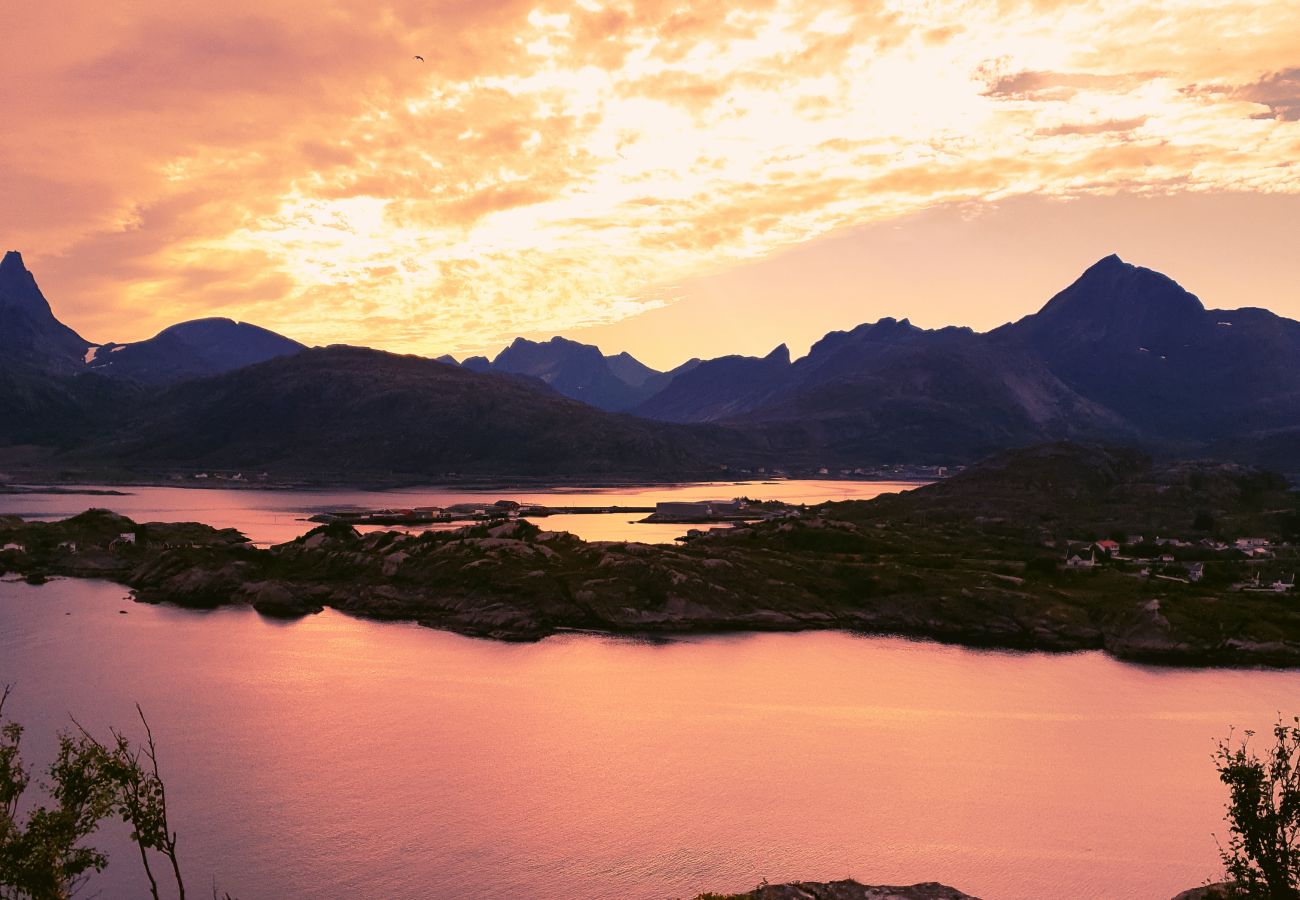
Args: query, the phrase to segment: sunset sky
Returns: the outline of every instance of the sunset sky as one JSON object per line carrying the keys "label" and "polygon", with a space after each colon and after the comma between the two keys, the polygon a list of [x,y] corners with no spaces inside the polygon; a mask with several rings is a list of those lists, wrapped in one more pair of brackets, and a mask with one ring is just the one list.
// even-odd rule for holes
{"label": "sunset sky", "polygon": [[888,315],[986,329],[1031,311],[1107,252],[1169,273],[1212,306],[1258,305],[1300,317],[1300,2],[1274,2],[647,2],[527,2],[315,0],[138,0],[117,5],[56,2],[10,7],[0,45],[0,249],[21,249],[59,316],[93,341],[141,339],[176,321],[215,314],[255,322],[308,343],[349,342],[429,355],[496,350],[515,335],[566,334],[667,367],[694,355],[765,352],[784,339],[798,353],[823,332]]}

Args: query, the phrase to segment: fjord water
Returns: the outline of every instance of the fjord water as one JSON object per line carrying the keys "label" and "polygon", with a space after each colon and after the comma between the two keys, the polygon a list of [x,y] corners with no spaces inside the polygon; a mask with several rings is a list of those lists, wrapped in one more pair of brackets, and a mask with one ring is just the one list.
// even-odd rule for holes
{"label": "fjord water", "polygon": [[[269,621],[244,608],[201,612],[132,604],[118,585],[59,579],[40,587],[0,582],[0,681],[17,683],[8,713],[28,726],[26,759],[49,761],[53,734],[71,715],[101,734],[111,723],[131,729],[136,700],[146,709],[158,740],[191,890],[206,894],[213,880],[240,898],[670,898],[779,880],[854,877],[879,884],[941,880],[986,898],[1167,898],[1215,873],[1223,803],[1209,754],[1228,726],[1265,728],[1278,710],[1295,711],[1300,672],[1163,670],[1122,664],[1097,653],[1058,655],[974,651],[935,644],[827,633],[701,637],[657,644],[576,634],[524,645],[481,641],[407,625],[358,621],[330,611],[292,623]],[[138,864],[116,831],[101,840],[115,859],[97,884],[109,898],[142,896]]]}
{"label": "fjord water", "polygon": [[[120,486],[121,496],[46,493],[0,494],[0,513],[35,519],[62,519],[93,507],[108,508],[138,521],[197,521],[219,528],[234,527],[259,545],[289,541],[316,526],[306,518],[312,514],[345,507],[376,509],[494,502],[500,498],[551,506],[613,506],[652,507],[660,501],[727,500],[737,497],[811,504],[830,500],[863,499],[917,487],[917,482],[830,480],[785,480],[766,482],[711,482],[608,488],[502,488],[491,490],[452,489],[440,487],[387,490],[272,490],[252,488],[194,488],[163,486]],[[544,529],[569,531],[586,540],[624,540],[650,543],[669,542],[693,526],[677,524],[645,524],[635,521],[645,514],[560,514],[535,520]]]}

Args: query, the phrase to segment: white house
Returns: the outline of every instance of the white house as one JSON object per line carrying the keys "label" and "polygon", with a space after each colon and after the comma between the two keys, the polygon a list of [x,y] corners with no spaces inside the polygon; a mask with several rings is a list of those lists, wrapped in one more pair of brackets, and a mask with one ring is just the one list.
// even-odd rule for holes
{"label": "white house", "polygon": [[1084,570],[1093,568],[1096,565],[1095,554],[1091,554],[1088,559],[1084,559],[1077,554],[1068,558],[1065,564],[1066,568],[1070,570]]}

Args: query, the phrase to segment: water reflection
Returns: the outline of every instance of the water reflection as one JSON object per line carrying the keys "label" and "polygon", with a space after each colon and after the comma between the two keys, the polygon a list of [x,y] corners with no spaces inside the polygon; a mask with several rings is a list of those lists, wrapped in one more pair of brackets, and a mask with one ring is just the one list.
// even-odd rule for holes
{"label": "water reflection", "polygon": [[[508,489],[481,491],[412,488],[392,491],[329,490],[325,491],[291,491],[244,489],[206,489],[150,486],[117,488],[129,492],[125,497],[64,494],[0,494],[0,513],[36,519],[63,518],[96,506],[109,508],[139,521],[197,521],[217,527],[237,527],[253,541],[264,544],[288,541],[315,526],[304,520],[313,513],[344,507],[368,508],[438,506],[508,499],[554,506],[590,506],[603,505],[648,506],[667,500],[729,499],[739,496],[796,503],[815,503],[841,499],[863,499],[916,487],[914,482],[870,482],[823,480],[791,480],[775,482],[717,482],[620,488]],[[536,520],[541,528],[569,531],[587,540],[634,540],[648,543],[669,542],[693,526],[632,523],[640,516],[623,513],[606,515],[558,515]]]}
{"label": "water reflection", "polygon": [[[651,642],[568,634],[528,646],[475,640],[407,625],[361,622],[331,612],[286,625],[233,609],[201,613],[123,604],[121,588],[96,582],[56,581],[41,588],[0,583],[0,681],[18,681],[13,713],[31,726],[28,759],[48,759],[51,732],[71,713],[96,728],[132,721],[134,701],[145,704],[165,749],[169,787],[180,814],[183,858],[200,887],[213,876],[241,897],[665,898],[750,887],[760,879],[857,877],[891,884],[940,879],[986,898],[1166,898],[1216,872],[1222,802],[1209,753],[1228,725],[1265,728],[1278,710],[1294,711],[1300,674],[1268,671],[1177,671],[1124,665],[1097,654],[1015,654],[832,633],[738,635]],[[105,896],[136,896],[135,869],[124,852],[105,875]]]}

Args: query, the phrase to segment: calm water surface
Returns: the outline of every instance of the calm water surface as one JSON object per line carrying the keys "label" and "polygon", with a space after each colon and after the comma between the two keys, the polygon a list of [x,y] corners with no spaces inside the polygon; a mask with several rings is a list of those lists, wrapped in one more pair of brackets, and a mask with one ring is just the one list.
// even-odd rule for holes
{"label": "calm water surface", "polygon": [[[93,729],[131,724],[136,700],[145,706],[158,737],[192,890],[205,894],[213,879],[240,898],[667,898],[752,887],[758,880],[857,878],[890,884],[939,879],[986,898],[1166,898],[1214,873],[1223,804],[1209,754],[1229,725],[1266,728],[1278,710],[1296,712],[1300,673],[1160,670],[1122,664],[1095,653],[1058,656],[971,651],[939,645],[829,633],[717,637],[649,644],[577,634],[525,646],[481,641],[406,625],[358,621],[330,612],[292,623],[268,622],[246,608],[200,613],[131,604],[114,584],[58,580],[43,587],[0,583],[0,681],[18,682],[10,714],[29,725],[27,759],[49,760],[52,732],[71,714]],[[117,859],[100,879],[104,898],[143,896],[136,865],[113,832],[102,841]]]}
{"label": "calm water surface", "polygon": [[[140,521],[199,521],[214,527],[236,527],[257,544],[286,542],[317,526],[305,519],[312,514],[344,506],[372,508],[431,506],[491,502],[502,499],[556,506],[651,506],[660,501],[726,499],[742,496],[793,503],[818,503],[830,500],[863,499],[916,487],[918,483],[820,480],[784,480],[773,482],[718,482],[594,489],[546,489],[475,491],[421,488],[386,491],[336,490],[306,491],[163,487],[116,487],[127,496],[55,494],[0,495],[0,514],[12,514],[31,519],[65,518],[93,507],[105,507]],[[635,540],[649,543],[670,542],[693,525],[636,523],[644,514],[558,515],[535,520],[544,529],[569,531],[587,540]]]}

